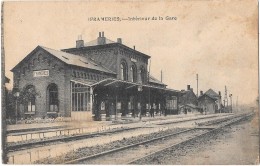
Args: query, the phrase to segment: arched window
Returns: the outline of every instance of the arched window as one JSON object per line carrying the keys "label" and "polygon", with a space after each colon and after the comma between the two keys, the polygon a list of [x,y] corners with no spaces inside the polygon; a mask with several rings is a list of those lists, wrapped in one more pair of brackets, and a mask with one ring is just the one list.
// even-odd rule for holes
{"label": "arched window", "polygon": [[122,75],[120,75],[122,80],[127,80],[127,64],[124,62],[123,61],[120,65],[120,74]]}
{"label": "arched window", "polygon": [[36,100],[35,93],[36,93],[35,88],[33,85],[29,85],[25,88],[25,92],[24,96],[26,96],[23,98],[27,98],[25,100],[24,106],[25,108],[25,112],[35,112],[36,108],[35,110],[35,98]]}
{"label": "arched window", "polygon": [[58,112],[58,104],[59,104],[58,100],[59,102],[58,97],[58,88],[56,84],[53,83],[49,85],[47,89],[47,93],[48,105],[49,109],[48,107],[49,112]]}
{"label": "arched window", "polygon": [[141,70],[141,78],[142,84],[145,84],[146,82],[147,76],[144,68],[142,65]]}
{"label": "arched window", "polygon": [[130,71],[131,69],[131,82],[137,82],[137,70],[135,65],[132,65]]}

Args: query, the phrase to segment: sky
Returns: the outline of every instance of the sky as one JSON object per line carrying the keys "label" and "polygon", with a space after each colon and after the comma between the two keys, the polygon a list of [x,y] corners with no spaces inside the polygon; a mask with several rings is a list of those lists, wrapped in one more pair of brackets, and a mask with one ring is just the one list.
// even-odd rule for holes
{"label": "sky", "polygon": [[[158,79],[160,79],[161,69],[163,74],[163,82],[167,84],[169,88],[178,90],[186,89],[189,84],[197,93],[196,74],[199,74],[199,90],[206,91],[210,88],[217,92],[221,91],[223,97],[226,84],[228,92],[233,94],[233,104],[238,99],[239,104],[253,103],[258,95],[258,17],[257,0],[239,1],[241,0],[198,0],[194,1],[180,0],[174,1],[79,1],[58,1],[52,2],[48,1],[38,2],[4,2],[4,36],[5,58],[5,73],[7,77],[11,79],[11,83],[6,86],[11,90],[13,76],[10,70],[35,48],[39,45],[59,50],[65,48],[75,47],[76,41],[79,35],[82,35],[82,39],[86,42],[96,39],[98,36],[98,32],[104,32],[105,37],[114,41],[121,37],[123,44],[142,52],[151,56],[151,74]],[[117,17],[121,18],[136,17],[156,17],[157,20],[139,21],[89,21],[89,17]],[[166,20],[166,17],[176,17],[176,20]],[[158,16],[164,19],[158,20]]]}

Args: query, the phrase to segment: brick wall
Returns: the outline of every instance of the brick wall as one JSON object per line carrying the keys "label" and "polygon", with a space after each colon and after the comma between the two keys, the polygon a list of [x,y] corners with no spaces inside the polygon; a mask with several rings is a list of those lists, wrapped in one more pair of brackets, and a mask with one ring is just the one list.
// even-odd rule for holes
{"label": "brick wall", "polygon": [[[125,48],[125,47],[120,46],[120,44],[116,43],[118,44],[110,44],[97,46],[93,46],[89,47],[68,49],[64,50],[65,51],[70,53],[79,55],[84,56],[88,58],[91,58],[96,62],[101,64],[112,71],[116,73],[117,73],[117,77],[119,80],[121,75],[120,70],[120,65],[123,60],[127,63],[128,72],[127,73],[129,82],[131,79],[131,74],[130,69],[132,65],[135,65],[137,69],[137,75],[143,66],[145,73],[146,76],[147,74],[147,69],[148,57],[144,57],[139,53],[134,50]],[[146,84],[147,80],[145,80]],[[138,79],[138,74],[137,77]]]}
{"label": "brick wall", "polygon": [[[15,81],[14,87],[18,87],[20,91],[29,85],[33,85],[39,94],[36,98],[36,108],[35,117],[43,117],[47,115],[48,107],[47,98],[47,87],[52,83],[56,84],[58,88],[59,110],[62,116],[65,116],[65,104],[67,100],[65,97],[66,92],[65,88],[66,82],[65,78],[66,70],[66,65],[60,61],[53,57],[43,50],[39,50],[33,54],[30,58],[25,61],[14,71],[14,83]],[[49,70],[49,76],[41,77],[33,77],[33,71],[37,71],[40,70]],[[21,110],[24,106],[20,106]]]}

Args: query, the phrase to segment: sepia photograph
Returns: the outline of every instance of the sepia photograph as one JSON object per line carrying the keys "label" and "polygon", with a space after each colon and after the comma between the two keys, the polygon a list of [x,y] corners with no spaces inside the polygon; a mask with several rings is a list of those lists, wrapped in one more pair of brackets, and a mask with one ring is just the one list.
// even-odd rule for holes
{"label": "sepia photograph", "polygon": [[258,29],[259,23],[258,0],[243,1],[239,0],[177,0],[171,1],[151,0],[147,1],[139,0],[61,1],[3,1],[1,7],[1,79],[2,83],[1,110],[1,134],[2,164],[18,165],[23,164],[50,164],[121,165],[259,165],[259,88]]}

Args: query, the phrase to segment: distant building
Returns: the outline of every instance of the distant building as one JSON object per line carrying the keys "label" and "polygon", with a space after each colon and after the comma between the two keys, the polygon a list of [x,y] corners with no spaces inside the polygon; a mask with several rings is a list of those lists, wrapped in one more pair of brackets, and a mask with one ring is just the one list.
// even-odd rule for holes
{"label": "distant building", "polygon": [[144,115],[152,108],[158,110],[168,109],[170,113],[178,112],[178,96],[180,92],[176,90],[166,88],[166,85],[150,75],[148,76],[148,71],[147,69],[149,56],[136,50],[135,48],[130,48],[124,45],[121,38],[117,38],[117,42],[107,39],[101,31],[97,39],[86,43],[81,39],[77,40],[75,48],[64,49],[60,51],[48,48],[39,45],[11,70],[14,75],[14,87],[20,91],[21,96],[25,96],[23,102],[19,104],[19,112],[23,118],[32,117],[55,117],[57,116],[70,117],[77,120],[89,120],[94,118],[97,120],[112,119],[123,116],[137,116],[140,112]]}
{"label": "distant building", "polygon": [[190,85],[187,85],[187,89],[186,91],[184,90],[181,91],[179,99],[179,113],[182,114],[191,114],[191,113],[195,114],[199,113],[198,101],[197,97],[193,91],[193,88],[190,87]]}
{"label": "distant building", "polygon": [[198,106],[202,109],[203,113],[207,114],[216,113],[220,113],[221,109],[221,93],[217,94],[216,92],[211,89],[210,89],[203,94],[203,91],[200,92],[200,95],[198,99]]}

